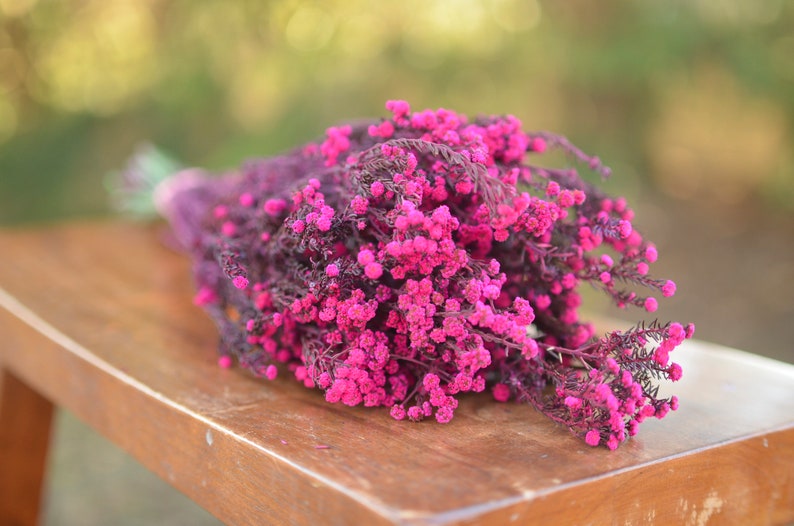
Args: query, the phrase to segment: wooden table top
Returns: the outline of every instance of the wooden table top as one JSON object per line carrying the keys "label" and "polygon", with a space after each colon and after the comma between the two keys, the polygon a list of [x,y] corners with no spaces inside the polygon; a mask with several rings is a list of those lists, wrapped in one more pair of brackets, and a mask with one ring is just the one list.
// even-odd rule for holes
{"label": "wooden table top", "polygon": [[488,394],[466,396],[450,424],[397,422],[383,409],[354,408],[326,403],[320,392],[306,389],[284,374],[272,382],[254,378],[243,370],[217,367],[215,325],[193,302],[188,256],[171,251],[160,242],[163,227],[108,222],[0,230],[0,364],[59,405],[64,406],[221,519],[231,524],[488,524],[639,522],[703,524],[718,517],[742,524],[794,521],[794,366],[692,340],[674,352],[685,373],[680,383],[662,386],[680,397],[680,409],[660,421],[646,421],[636,436],[614,452],[588,446],[526,405],[495,403]]}

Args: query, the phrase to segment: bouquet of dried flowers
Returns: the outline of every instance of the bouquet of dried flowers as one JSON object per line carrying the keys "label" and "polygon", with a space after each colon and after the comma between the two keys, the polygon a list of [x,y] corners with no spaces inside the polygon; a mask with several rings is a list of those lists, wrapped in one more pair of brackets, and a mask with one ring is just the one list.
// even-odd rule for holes
{"label": "bouquet of dried flowers", "polygon": [[[233,362],[268,380],[287,370],[308,388],[320,388],[329,403],[388,407],[394,419],[451,421],[461,393],[490,390],[495,400],[527,402],[592,445],[604,444],[612,450],[636,432],[640,423],[648,417],[662,418],[679,404],[676,397],[659,397],[657,380],[681,378],[681,368],[668,354],[694,331],[693,325],[652,322],[595,338],[593,325],[579,321],[580,287],[585,282],[604,292],[620,307],[635,306],[654,313],[658,296],[672,296],[677,288],[672,281],[650,278],[649,267],[657,258],[657,250],[632,227],[633,213],[623,198],[610,198],[572,169],[549,168],[536,163],[547,149],[559,149],[595,173],[607,178],[609,169],[559,136],[548,133],[526,133],[517,117],[488,116],[473,120],[449,110],[411,112],[406,101],[388,101],[391,117],[372,123],[329,127],[324,139],[280,156],[249,161],[235,172],[216,178],[197,170],[180,171],[154,188],[154,201],[160,214],[168,219],[179,242],[193,257],[197,292],[195,300],[217,323],[220,334],[220,366],[229,367]],[[139,157],[124,174],[139,190],[148,170]]]}

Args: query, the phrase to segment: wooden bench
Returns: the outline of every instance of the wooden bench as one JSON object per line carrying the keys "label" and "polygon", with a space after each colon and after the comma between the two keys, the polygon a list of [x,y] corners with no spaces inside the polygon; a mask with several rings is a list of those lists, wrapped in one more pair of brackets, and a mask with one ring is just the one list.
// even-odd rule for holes
{"label": "wooden bench", "polygon": [[686,375],[674,388],[682,407],[662,421],[645,422],[639,435],[614,452],[588,446],[525,405],[495,403],[488,395],[466,397],[451,424],[396,422],[383,410],[328,405],[320,394],[284,377],[269,383],[238,369],[223,370],[216,365],[216,332],[208,317],[193,305],[188,258],[162,246],[156,228],[117,223],[91,223],[50,228],[4,230],[0,239],[0,524],[33,524],[37,519],[53,406],[67,408],[220,519],[231,524],[597,524],[610,523],[707,524],[776,524],[794,520],[794,367],[714,345],[689,341],[676,353]]}

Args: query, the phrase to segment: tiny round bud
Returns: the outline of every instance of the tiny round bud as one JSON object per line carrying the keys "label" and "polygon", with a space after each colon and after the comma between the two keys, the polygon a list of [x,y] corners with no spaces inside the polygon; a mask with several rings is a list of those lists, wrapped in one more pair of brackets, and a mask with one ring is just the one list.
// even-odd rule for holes
{"label": "tiny round bud", "polygon": [[227,369],[231,367],[232,363],[232,359],[231,357],[227,355],[223,355],[218,358],[218,366],[224,369]]}

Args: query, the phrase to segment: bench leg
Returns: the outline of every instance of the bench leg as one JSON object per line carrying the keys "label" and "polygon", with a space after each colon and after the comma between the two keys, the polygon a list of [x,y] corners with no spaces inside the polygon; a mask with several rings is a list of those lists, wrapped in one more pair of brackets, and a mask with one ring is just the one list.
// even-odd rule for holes
{"label": "bench leg", "polygon": [[25,526],[36,524],[39,518],[40,506],[53,411],[52,403],[7,371],[0,368],[0,467],[0,524]]}

